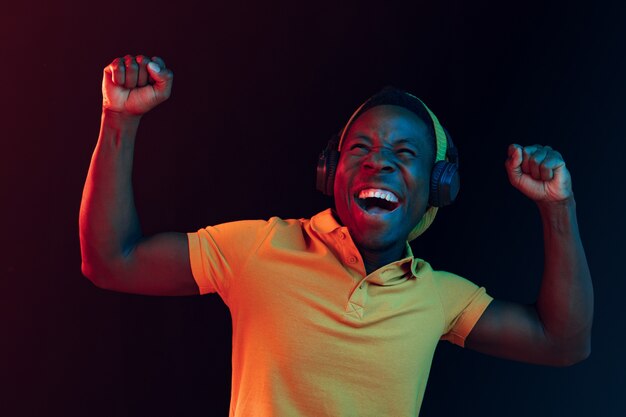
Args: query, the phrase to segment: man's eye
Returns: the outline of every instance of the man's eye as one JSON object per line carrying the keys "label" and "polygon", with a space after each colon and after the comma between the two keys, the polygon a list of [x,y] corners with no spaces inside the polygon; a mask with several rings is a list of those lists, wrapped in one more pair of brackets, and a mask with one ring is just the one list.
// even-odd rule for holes
{"label": "man's eye", "polygon": [[416,156],[416,152],[413,150],[409,148],[401,148],[397,150],[397,152],[398,154],[414,156]]}
{"label": "man's eye", "polygon": [[368,149],[366,145],[357,143],[358,144],[353,144],[350,148],[351,151],[363,152],[367,152]]}

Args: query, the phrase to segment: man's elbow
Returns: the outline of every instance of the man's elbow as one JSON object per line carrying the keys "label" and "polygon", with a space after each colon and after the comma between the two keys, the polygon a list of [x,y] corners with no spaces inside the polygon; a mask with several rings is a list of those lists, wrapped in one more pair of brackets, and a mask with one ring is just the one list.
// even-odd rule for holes
{"label": "man's elbow", "polygon": [[587,359],[591,354],[591,345],[590,341],[586,341],[573,348],[570,346],[566,349],[560,349],[553,353],[550,365],[557,367],[567,367],[575,365]]}
{"label": "man's elbow", "polygon": [[83,275],[93,283],[96,287],[107,290],[116,290],[115,280],[116,274],[108,267],[91,262],[87,262],[84,258],[81,263],[81,271]]}
{"label": "man's elbow", "polygon": [[587,359],[591,354],[591,348],[590,343],[586,347],[580,350],[576,355],[572,355],[570,358],[569,363],[565,366],[571,366],[579,363]]}

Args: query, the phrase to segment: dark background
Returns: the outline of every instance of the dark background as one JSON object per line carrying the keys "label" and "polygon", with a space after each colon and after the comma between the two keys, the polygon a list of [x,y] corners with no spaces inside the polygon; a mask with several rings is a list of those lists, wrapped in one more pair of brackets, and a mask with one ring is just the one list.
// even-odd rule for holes
{"label": "dark background", "polygon": [[421,416],[626,416],[624,397],[626,360],[622,354],[625,282],[622,265],[626,205],[622,175],[625,146],[626,5],[622,2],[541,4],[478,0],[473,1],[306,3],[167,1],[136,2],[27,2],[20,6],[4,6],[0,18],[0,144],[1,249],[0,254],[0,416],[227,416],[230,386],[230,318],[219,296],[176,298],[125,295],[97,289],[81,275],[77,223],[82,187],[99,129],[101,71],[113,58],[127,54],[161,55],[176,74],[172,98],[143,118],[137,147],[134,180],[139,213],[146,233],[170,230],[185,232],[229,220],[271,217],[308,217],[332,203],[314,191],[314,169],[319,151],[364,99],[387,83],[407,89],[425,100],[452,134],[460,151],[463,186],[457,204],[440,211],[435,224],[413,245],[416,256],[427,259],[435,268],[453,271],[487,287],[492,296],[523,302],[535,301],[542,267],[542,238],[537,209],[508,184],[503,165],[509,142],[550,144],[562,152],[573,175],[580,227],[594,279],[596,306],[592,357],[570,368],[548,368],[499,360],[443,343],[436,354]]}

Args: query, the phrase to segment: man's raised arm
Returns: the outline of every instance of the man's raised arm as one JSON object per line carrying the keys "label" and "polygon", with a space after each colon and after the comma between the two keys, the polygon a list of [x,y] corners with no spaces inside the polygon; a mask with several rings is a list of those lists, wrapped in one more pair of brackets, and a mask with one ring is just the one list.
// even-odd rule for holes
{"label": "man's raised arm", "polygon": [[[590,273],[578,229],[570,175],[560,154],[549,147],[537,145],[523,147],[511,144],[506,167],[510,182],[525,195],[537,203],[542,220],[544,235],[544,269],[540,292],[536,304],[528,306],[495,300],[491,303],[466,340],[466,346],[475,350],[501,357],[534,363],[561,366],[570,365],[585,359],[590,353],[593,312],[593,291]],[[514,230],[510,238],[514,238]]]}
{"label": "man's raised arm", "polygon": [[100,135],[91,162],[82,197],[79,222],[83,274],[99,287],[117,291],[151,295],[185,295],[198,294],[198,289],[191,273],[186,235],[182,233],[164,233],[149,237],[143,237],[134,203],[131,179],[135,138],[142,115],[169,98],[173,80],[173,74],[159,57],[128,56],[116,59],[104,69],[102,88],[103,96],[103,106]]}

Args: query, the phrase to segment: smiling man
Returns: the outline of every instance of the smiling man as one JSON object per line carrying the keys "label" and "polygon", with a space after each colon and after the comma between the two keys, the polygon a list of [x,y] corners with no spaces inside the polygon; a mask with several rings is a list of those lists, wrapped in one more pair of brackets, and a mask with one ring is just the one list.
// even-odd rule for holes
{"label": "smiling man", "polygon": [[421,234],[433,220],[437,207],[451,202],[459,189],[454,149],[434,115],[419,99],[396,89],[384,89],[358,108],[336,140],[328,144],[333,156],[324,160],[317,186],[335,197],[335,210],[328,209],[308,219],[279,219],[238,221],[204,228],[194,233],[163,233],[148,237],[142,235],[133,201],[131,178],[134,141],[141,116],[170,96],[173,74],[159,57],[128,56],[114,60],[104,71],[102,125],[86,182],[80,214],[80,235],[84,274],[100,287],[119,291],[157,295],[185,295],[218,293],[231,310],[233,331],[231,416],[418,416],[435,347],[441,339],[497,356],[534,363],[561,366],[576,363],[589,355],[594,293],[577,227],[570,176],[560,155],[548,147],[510,145],[506,168],[511,184],[537,203],[544,227],[545,267],[538,302],[529,306],[492,299],[484,289],[455,274],[433,270],[427,262],[414,257],[408,242]]}
{"label": "smiling man", "polygon": [[[435,138],[430,133],[428,126],[413,112],[397,105],[378,105],[362,113],[348,128],[341,145],[342,150],[334,182],[335,208],[340,222],[347,227],[363,258],[368,273],[402,257],[409,234],[422,218],[428,206],[430,183],[430,175],[435,159]],[[389,97],[387,101],[402,93],[387,88],[383,93],[373,97],[374,100]]]}

